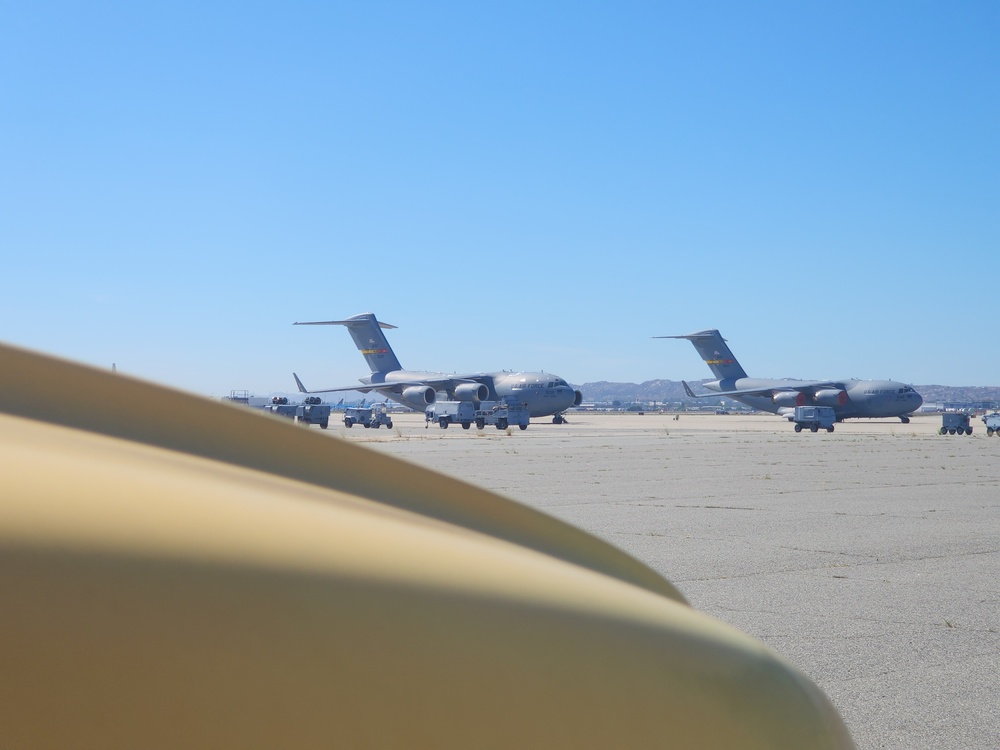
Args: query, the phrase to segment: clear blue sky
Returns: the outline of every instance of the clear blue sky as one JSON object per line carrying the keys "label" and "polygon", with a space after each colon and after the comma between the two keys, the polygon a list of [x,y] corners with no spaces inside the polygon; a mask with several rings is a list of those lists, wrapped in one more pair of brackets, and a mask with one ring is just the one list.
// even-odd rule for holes
{"label": "clear blue sky", "polygon": [[574,382],[704,378],[710,374],[688,343],[650,337],[719,327],[750,374],[766,377],[887,377],[917,384],[1000,385],[1000,4],[993,2],[446,2],[178,2],[44,2],[0,4],[0,340],[213,396],[244,387],[261,394],[293,388],[292,370],[314,387],[349,385],[367,369],[343,328],[292,328],[293,321],[337,319],[368,311],[400,328],[388,336],[405,367],[448,371],[542,368]]}

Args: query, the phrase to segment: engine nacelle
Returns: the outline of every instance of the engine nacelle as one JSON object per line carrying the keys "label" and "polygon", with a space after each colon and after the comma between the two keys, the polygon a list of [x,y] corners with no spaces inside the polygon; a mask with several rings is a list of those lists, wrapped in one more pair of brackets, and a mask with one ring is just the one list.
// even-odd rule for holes
{"label": "engine nacelle", "polygon": [[582,404],[583,400],[583,393],[579,390],[574,390],[574,401],[573,406],[578,407]]}
{"label": "engine nacelle", "polygon": [[830,388],[816,391],[813,397],[813,402],[818,405],[828,406],[832,407],[845,405],[848,400],[848,395],[845,390],[841,389]]}
{"label": "engine nacelle", "polygon": [[802,406],[806,404],[806,397],[804,393],[797,391],[784,391],[773,394],[772,401],[777,406],[787,407]]}
{"label": "engine nacelle", "polygon": [[480,402],[488,399],[489,395],[489,389],[485,384],[479,383],[463,383],[458,385],[454,389],[454,398],[458,401],[463,401]]}
{"label": "engine nacelle", "polygon": [[431,386],[412,386],[404,388],[401,395],[403,400],[408,406],[421,411],[436,401],[436,391]]}

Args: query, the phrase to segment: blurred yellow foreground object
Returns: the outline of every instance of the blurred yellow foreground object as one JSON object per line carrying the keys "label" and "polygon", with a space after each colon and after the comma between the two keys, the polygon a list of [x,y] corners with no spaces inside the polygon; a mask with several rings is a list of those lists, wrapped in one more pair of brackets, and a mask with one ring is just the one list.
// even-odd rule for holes
{"label": "blurred yellow foreground object", "polygon": [[842,721],[822,692],[792,666],[748,636],[691,609],[668,581],[622,552],[566,524],[470,485],[262,414],[0,345],[0,747],[7,748],[576,748],[854,748]]}

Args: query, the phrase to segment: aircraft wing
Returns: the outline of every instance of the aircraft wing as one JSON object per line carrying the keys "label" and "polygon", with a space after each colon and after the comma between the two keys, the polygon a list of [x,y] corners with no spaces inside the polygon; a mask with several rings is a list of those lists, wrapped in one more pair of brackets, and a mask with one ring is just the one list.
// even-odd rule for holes
{"label": "aircraft wing", "polygon": [[366,384],[360,383],[349,386],[312,390],[306,389],[296,373],[292,373],[300,393],[321,393],[354,391],[364,393],[387,390],[395,391],[412,386],[430,386],[438,390],[443,390],[451,388],[456,384],[482,382],[474,378],[452,377],[415,379]]}
{"label": "aircraft wing", "polygon": [[835,388],[843,388],[843,383],[839,381],[796,381],[792,383],[776,383],[770,386],[753,389],[741,389],[708,393],[699,395],[694,393],[686,382],[682,381],[686,394],[692,398],[708,398],[722,396],[728,397],[772,394],[776,392],[797,392],[826,387]]}

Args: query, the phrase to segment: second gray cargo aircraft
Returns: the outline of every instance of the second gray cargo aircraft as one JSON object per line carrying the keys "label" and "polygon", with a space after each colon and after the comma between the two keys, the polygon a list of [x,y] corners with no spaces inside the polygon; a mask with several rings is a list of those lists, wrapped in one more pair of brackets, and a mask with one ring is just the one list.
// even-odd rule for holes
{"label": "second gray cargo aircraft", "polygon": [[556,425],[565,421],[561,413],[582,402],[582,392],[573,389],[563,378],[543,372],[500,372],[451,375],[446,373],[403,370],[382,331],[397,327],[378,321],[373,313],[363,313],[344,320],[294,323],[294,325],[341,325],[346,327],[370,368],[371,375],[358,379],[361,384],[320,390],[307,390],[297,375],[293,373],[298,389],[305,394],[343,391],[376,392],[402,404],[421,411],[435,402],[439,391],[447,394],[449,400],[479,402],[517,399],[528,407],[530,417],[552,416]]}
{"label": "second gray cargo aircraft", "polygon": [[749,378],[725,342],[718,330],[712,329],[686,335],[653,337],[658,338],[687,339],[692,343],[718,380],[703,385],[714,393],[695,395],[686,382],[681,381],[688,396],[694,398],[715,398],[725,396],[760,410],[776,413],[791,419],[795,406],[814,405],[828,406],[834,409],[837,421],[852,418],[898,417],[904,424],[909,422],[909,415],[921,406],[923,399],[912,387],[901,382],[881,380],[842,380],[808,381],[787,379],[779,380]]}

